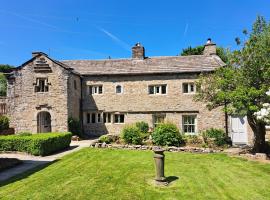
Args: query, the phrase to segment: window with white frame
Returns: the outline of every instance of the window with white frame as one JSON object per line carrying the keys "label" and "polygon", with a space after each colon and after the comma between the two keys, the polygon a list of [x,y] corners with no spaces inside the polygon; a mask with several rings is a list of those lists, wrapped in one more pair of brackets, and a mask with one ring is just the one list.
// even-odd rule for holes
{"label": "window with white frame", "polygon": [[167,92],[167,85],[151,85],[149,86],[148,87],[148,93],[151,94],[166,94]]}
{"label": "window with white frame", "polygon": [[92,94],[90,95],[95,94],[102,94],[103,92],[103,86],[101,85],[93,85],[89,86],[89,94]]}
{"label": "window with white frame", "polygon": [[103,113],[103,123],[111,123],[111,113]]}
{"label": "window with white frame", "polygon": [[195,134],[196,132],[197,127],[196,126],[196,115],[184,115],[182,118],[182,122],[183,132],[189,134]]}
{"label": "window with white frame", "polygon": [[183,93],[195,93],[196,90],[195,83],[191,82],[193,83],[183,83]]}
{"label": "window with white frame", "polygon": [[124,114],[115,114],[114,117],[114,123],[124,123],[124,118],[125,118]]}
{"label": "window with white frame", "polygon": [[117,85],[116,88],[116,92],[117,94],[121,94],[123,91],[121,90],[123,90],[121,85]]}
{"label": "window with white frame", "polygon": [[49,88],[48,84],[49,86],[48,79],[46,78],[37,78],[36,81],[35,85],[34,83],[35,87],[35,92],[48,92]]}

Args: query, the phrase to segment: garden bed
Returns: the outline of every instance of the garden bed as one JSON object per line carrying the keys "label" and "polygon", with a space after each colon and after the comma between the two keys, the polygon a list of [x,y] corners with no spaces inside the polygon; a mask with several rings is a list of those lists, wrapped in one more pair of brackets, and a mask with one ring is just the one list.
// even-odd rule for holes
{"label": "garden bed", "polygon": [[18,165],[22,163],[22,161],[18,159],[14,158],[0,158],[0,172],[4,170]]}
{"label": "garden bed", "polygon": [[[98,142],[93,144],[89,147],[96,148],[105,148],[120,149],[139,150],[151,150],[157,147],[158,146],[140,145],[121,144],[114,144],[98,143]],[[164,147],[162,148],[166,151],[173,152],[183,152],[202,153],[218,153],[223,151],[224,150],[220,148],[218,149],[211,148],[193,147],[189,146],[179,147],[172,146],[170,147]]]}

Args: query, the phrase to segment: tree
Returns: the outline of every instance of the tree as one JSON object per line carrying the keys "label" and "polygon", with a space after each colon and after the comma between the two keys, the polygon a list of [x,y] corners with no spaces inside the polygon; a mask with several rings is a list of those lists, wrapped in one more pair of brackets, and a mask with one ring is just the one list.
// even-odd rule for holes
{"label": "tree", "polygon": [[10,73],[14,67],[15,66],[13,66],[6,64],[0,64],[0,72],[5,73]]}
{"label": "tree", "polygon": [[270,87],[270,24],[265,21],[263,17],[258,16],[254,24],[250,34],[246,33],[247,38],[241,49],[233,52],[228,55],[228,63],[227,67],[219,68],[212,74],[201,75],[197,83],[199,90],[195,98],[197,100],[205,101],[210,109],[225,105],[224,111],[225,111],[231,114],[246,115],[249,124],[254,133],[254,141],[253,152],[266,152],[265,137],[266,132],[265,128],[266,122],[257,118],[255,113],[262,109],[265,102],[270,102],[270,98],[266,93]]}
{"label": "tree", "polygon": [[0,73],[0,96],[6,96],[7,86],[7,80],[4,74],[2,73]]}
{"label": "tree", "polygon": [[[181,54],[180,54],[181,56],[196,55],[203,55],[204,47],[205,46],[201,46],[193,47],[189,46],[188,48],[182,50]],[[217,47],[217,55],[226,63],[228,62],[227,51],[229,50],[227,50],[222,47]]]}

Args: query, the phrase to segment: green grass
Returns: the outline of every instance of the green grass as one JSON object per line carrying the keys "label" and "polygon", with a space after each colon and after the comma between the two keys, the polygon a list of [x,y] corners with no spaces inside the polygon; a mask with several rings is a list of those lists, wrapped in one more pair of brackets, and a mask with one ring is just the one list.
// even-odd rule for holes
{"label": "green grass", "polygon": [[169,187],[159,187],[151,185],[153,179],[155,174],[154,170],[153,153],[149,151],[133,151],[123,150],[93,149],[87,148],[66,156],[62,159],[34,173],[29,173],[17,178],[9,183],[2,183],[0,190],[0,199],[98,199],[167,199],[254,199],[259,200],[266,199],[270,199],[270,165],[245,160],[237,158],[231,158],[222,154],[201,154],[179,153],[166,153],[166,159],[165,176],[175,176],[179,178],[171,183]]}

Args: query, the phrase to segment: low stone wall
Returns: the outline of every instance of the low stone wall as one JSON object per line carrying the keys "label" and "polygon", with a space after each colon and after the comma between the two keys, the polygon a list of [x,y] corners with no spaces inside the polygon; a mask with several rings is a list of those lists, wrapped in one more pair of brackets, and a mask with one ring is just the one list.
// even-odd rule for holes
{"label": "low stone wall", "polygon": [[[130,145],[112,144],[100,143],[96,143],[94,144],[93,144],[89,147],[96,148],[105,148],[120,149],[139,150],[152,150],[153,148],[157,148],[157,146],[138,145]],[[221,149],[203,148],[197,147],[177,147],[171,146],[173,147],[164,147],[162,148],[166,151],[173,152],[183,152],[200,153],[218,153],[224,151]]]}

